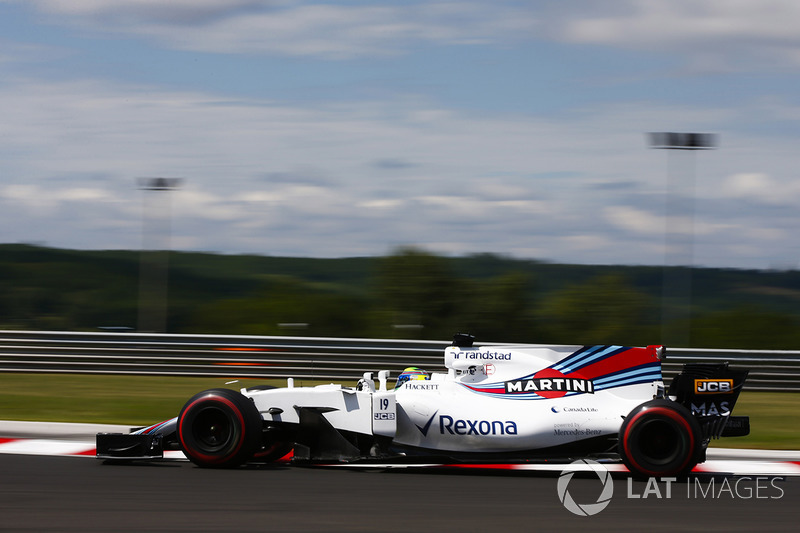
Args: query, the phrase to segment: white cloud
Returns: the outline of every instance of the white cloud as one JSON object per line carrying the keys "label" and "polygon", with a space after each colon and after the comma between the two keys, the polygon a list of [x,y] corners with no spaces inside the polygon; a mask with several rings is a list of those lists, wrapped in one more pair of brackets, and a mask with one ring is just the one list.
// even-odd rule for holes
{"label": "white cloud", "polygon": [[747,240],[753,242],[761,242],[765,241],[778,242],[791,238],[792,234],[782,229],[766,227],[747,227],[742,229],[742,236]]}
{"label": "white cloud", "polygon": [[800,4],[792,0],[767,0],[760,2],[741,0],[623,0],[616,2],[602,4],[603,13],[596,9],[578,10],[564,17],[562,26],[553,37],[574,43],[607,45],[633,50],[644,49],[681,54],[697,68],[737,69],[744,64],[751,66],[776,66],[787,63],[797,65],[800,57]]}
{"label": "white cloud", "polygon": [[189,24],[202,22],[213,18],[229,16],[230,14],[258,8],[262,9],[286,3],[281,1],[255,0],[171,0],[167,2],[159,0],[117,0],[110,2],[103,0],[72,0],[65,2],[58,0],[29,0],[29,3],[35,3],[45,12],[63,16],[75,16],[121,23],[134,21],[139,22],[156,22],[178,24],[182,23]]}
{"label": "white cloud", "polygon": [[26,205],[33,207],[46,207],[48,204],[41,195],[39,187],[31,185],[9,185],[0,189],[0,197],[13,202]]}
{"label": "white cloud", "polygon": [[566,245],[574,251],[585,253],[613,246],[613,243],[605,236],[594,234],[595,235],[588,234],[584,235],[571,235],[564,238]]}
{"label": "white cloud", "polygon": [[739,173],[728,177],[722,190],[726,194],[731,197],[752,201],[758,201],[770,204],[785,205],[797,205],[800,195],[800,185],[793,181],[789,183],[783,183],[776,180],[764,173]]}
{"label": "white cloud", "polygon": [[192,187],[185,190],[179,190],[172,194],[172,213],[177,218],[198,218],[220,222],[240,220],[246,216],[247,211],[243,210],[241,202],[233,201],[217,194],[212,194]]}
{"label": "white cloud", "polygon": [[326,2],[234,0],[184,0],[165,2],[150,0],[119,0],[112,2],[100,0],[30,0],[39,10],[55,16],[54,23],[71,23],[102,32],[126,33],[151,38],[177,49],[223,53],[310,55],[329,58],[346,58],[397,53],[419,43],[468,44],[491,42],[524,36],[536,22],[534,15],[527,10],[509,5],[451,1],[364,3],[360,4],[344,3],[340,5]]}
{"label": "white cloud", "polygon": [[14,184],[0,188],[0,198],[14,203],[18,206],[26,206],[38,211],[50,211],[65,203],[84,204],[92,204],[98,202],[116,201],[109,191],[97,188],[69,187],[54,188],[35,185]]}
{"label": "white cloud", "polygon": [[665,230],[665,224],[663,212],[654,213],[627,206],[616,205],[603,208],[602,212],[605,219],[615,226],[626,231],[646,235],[663,235]]}
{"label": "white cloud", "polygon": [[[424,100],[394,99],[303,107],[268,101],[244,101],[212,94],[92,81],[41,83],[37,80],[8,80],[0,88],[0,105],[4,182],[0,189],[2,238],[8,241],[59,241],[59,245],[83,248],[137,248],[140,244],[142,194],[134,184],[137,176],[184,177],[185,185],[171,195],[175,246],[217,251],[326,256],[386,253],[393,245],[412,243],[448,251],[525,254],[534,249],[538,258],[583,262],[659,262],[663,256],[650,249],[663,246],[664,153],[646,149],[643,133],[654,124],[668,124],[678,116],[691,116],[701,130],[713,130],[741,111],[633,104],[599,106],[555,120],[526,115],[478,114],[441,109]],[[694,227],[700,249],[703,238],[732,241],[751,238],[761,257],[775,257],[791,239],[791,218],[776,220],[758,204],[741,202],[763,188],[765,177],[777,184],[791,182],[794,175],[794,139],[724,138],[741,149],[705,153],[697,157],[703,178],[702,202],[712,199],[723,207],[718,210],[698,209]],[[737,264],[758,259],[727,256],[712,260]],[[725,165],[753,170],[732,179]],[[412,165],[375,166],[374,161],[414,161]],[[749,222],[730,221],[731,211]],[[107,220],[128,221],[111,227]],[[793,189],[778,188],[784,196]]]}
{"label": "white cloud", "polygon": [[122,33],[152,39],[171,48],[218,53],[271,54],[342,59],[403,53],[428,44],[444,45],[485,44],[502,47],[525,41],[541,40],[617,47],[635,51],[648,50],[680,55],[684,63],[701,70],[738,70],[744,65],[775,68],[800,64],[800,4],[793,0],[667,0],[551,3],[483,2],[455,0],[414,2],[347,2],[228,0],[118,0],[111,2],[103,0],[31,0],[27,3],[52,16],[53,24],[73,24],[99,32]]}
{"label": "white cloud", "polygon": [[[800,42],[799,28],[800,6],[792,0],[766,0],[756,3],[745,0],[654,0],[645,1],[628,0],[610,3],[620,8],[610,14],[586,15],[577,14],[573,17],[567,17],[565,28],[565,38],[575,42],[631,46],[635,44],[660,45],[684,48],[698,42],[708,42],[721,39],[767,39],[774,42]],[[608,2],[602,8],[610,7]]]}
{"label": "white cloud", "polygon": [[367,209],[382,210],[394,210],[400,208],[405,205],[405,201],[400,199],[377,199],[360,202],[359,207]]}

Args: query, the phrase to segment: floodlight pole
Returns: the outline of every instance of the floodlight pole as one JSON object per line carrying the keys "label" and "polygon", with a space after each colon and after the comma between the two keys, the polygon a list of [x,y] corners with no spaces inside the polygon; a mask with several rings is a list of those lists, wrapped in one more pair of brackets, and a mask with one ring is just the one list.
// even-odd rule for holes
{"label": "floodlight pole", "polygon": [[179,188],[183,180],[179,178],[148,177],[138,179],[138,188],[143,191],[143,214],[142,249],[140,259],[138,326],[139,332],[166,332],[167,319],[168,262],[170,245],[171,223],[170,205],[168,192]]}
{"label": "floodlight pole", "polygon": [[[695,182],[695,163],[694,151],[712,149],[719,143],[717,134],[700,133],[653,132],[648,134],[650,148],[670,150],[667,161],[667,181],[665,211],[665,262],[662,284],[662,343],[667,345],[689,347],[691,334],[692,267],[693,259]],[[679,166],[680,162],[686,165],[682,170]]]}

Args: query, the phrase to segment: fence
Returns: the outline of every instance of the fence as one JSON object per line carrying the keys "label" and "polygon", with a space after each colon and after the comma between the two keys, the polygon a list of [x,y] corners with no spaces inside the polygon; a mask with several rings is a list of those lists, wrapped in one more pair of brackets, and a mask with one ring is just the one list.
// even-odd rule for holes
{"label": "fence", "polygon": [[[356,380],[364,371],[390,370],[395,377],[406,366],[418,366],[434,371],[443,370],[443,351],[449,341],[432,341],[299,337],[284,337],[111,333],[0,331],[0,372],[51,373],[230,377],[323,379]],[[800,351],[772,351],[668,348],[663,370],[666,381],[676,374],[684,362],[730,362],[732,366],[750,369],[746,390],[800,391]]]}

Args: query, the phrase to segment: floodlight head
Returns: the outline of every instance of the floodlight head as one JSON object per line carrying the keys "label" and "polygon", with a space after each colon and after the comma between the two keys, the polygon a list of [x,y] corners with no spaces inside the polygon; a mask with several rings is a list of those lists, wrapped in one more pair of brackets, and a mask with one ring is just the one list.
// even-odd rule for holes
{"label": "floodlight head", "polygon": [[159,191],[163,190],[165,191],[177,189],[182,185],[183,179],[179,178],[151,177],[137,178],[140,189],[146,190]]}
{"label": "floodlight head", "polygon": [[709,133],[690,133],[668,132],[648,132],[649,143],[652,148],[693,150],[710,149],[716,148],[718,144],[718,135]]}

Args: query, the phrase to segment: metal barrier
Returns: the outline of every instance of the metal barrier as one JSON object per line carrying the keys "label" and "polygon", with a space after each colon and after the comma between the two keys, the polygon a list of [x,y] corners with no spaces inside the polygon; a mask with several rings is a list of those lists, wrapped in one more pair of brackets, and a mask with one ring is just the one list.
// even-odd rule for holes
{"label": "metal barrier", "polygon": [[[301,337],[279,337],[119,333],[0,331],[0,372],[191,376],[321,379],[356,380],[366,371],[389,370],[395,376],[406,366],[418,366],[433,371],[443,371],[443,351],[449,341],[430,341]],[[800,392],[800,351],[770,351],[668,348],[663,370],[665,381],[670,380],[685,362],[716,362],[729,361],[730,365],[750,369],[750,374],[746,386],[747,390]]]}

